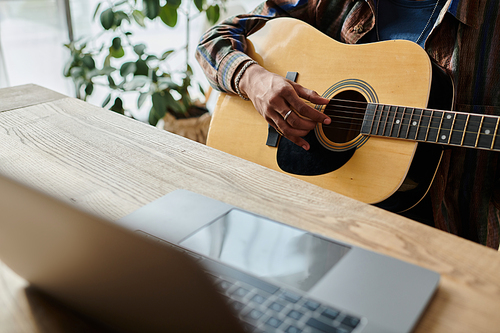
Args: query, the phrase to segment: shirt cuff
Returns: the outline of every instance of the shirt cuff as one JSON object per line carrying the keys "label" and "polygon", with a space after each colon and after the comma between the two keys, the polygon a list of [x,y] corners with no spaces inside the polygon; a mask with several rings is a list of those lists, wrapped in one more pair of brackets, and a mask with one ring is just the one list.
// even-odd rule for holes
{"label": "shirt cuff", "polygon": [[233,85],[234,79],[235,81],[236,71],[242,63],[252,59],[244,53],[239,51],[234,51],[227,54],[222,60],[219,65],[217,72],[217,82],[219,86],[223,88],[225,92],[237,93]]}

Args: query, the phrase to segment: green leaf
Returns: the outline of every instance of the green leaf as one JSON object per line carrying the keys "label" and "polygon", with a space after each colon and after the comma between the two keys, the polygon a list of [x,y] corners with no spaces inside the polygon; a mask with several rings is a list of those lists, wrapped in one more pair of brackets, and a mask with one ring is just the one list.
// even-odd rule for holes
{"label": "green leaf", "polygon": [[92,82],[90,82],[86,85],[85,92],[87,95],[91,95],[93,91],[94,87]]}
{"label": "green leaf", "polygon": [[122,21],[125,20],[129,22],[127,23],[131,23],[130,20],[130,19],[126,13],[122,11],[117,11],[119,12],[115,12],[115,24],[117,27],[121,25]]}
{"label": "green leaf", "polygon": [[170,94],[170,93],[161,92],[161,93],[157,92],[152,94],[152,100],[153,106],[155,110],[155,115],[157,116],[158,120],[160,119],[166,114],[168,105],[167,99],[169,98],[173,100],[173,98]]}
{"label": "green leaf", "polygon": [[149,67],[145,61],[141,59],[140,59],[135,63],[136,65],[136,70],[134,73],[134,75],[141,75],[148,76],[149,74]]}
{"label": "green leaf", "polygon": [[219,19],[220,15],[220,9],[219,5],[211,5],[206,11],[206,15],[208,20],[211,24],[215,24]]}
{"label": "green leaf", "polygon": [[146,48],[146,45],[144,44],[138,44],[133,47],[135,53],[140,56],[144,55],[144,52]]}
{"label": "green leaf", "polygon": [[70,74],[73,79],[75,79],[80,78],[84,76],[84,72],[83,68],[79,67],[73,67],[72,69],[71,67]]}
{"label": "green leaf", "polygon": [[125,89],[123,88],[126,82],[125,78],[123,81],[119,83],[116,87],[118,89],[123,89],[121,90]]}
{"label": "green leaf", "polygon": [[81,99],[81,89],[85,83],[84,82],[82,79],[76,79],[78,80],[74,80],[75,86],[75,91],[77,95],[78,96],[76,97]]}
{"label": "green leaf", "polygon": [[81,64],[81,52],[76,52],[72,54],[73,60],[74,63],[77,64]]}
{"label": "green leaf", "polygon": [[154,55],[148,55],[145,61],[147,62],[151,61],[155,61],[158,60],[158,57]]}
{"label": "green leaf", "polygon": [[116,69],[116,68],[109,66],[105,66],[99,71],[99,75],[109,75],[115,71]]}
{"label": "green leaf", "polygon": [[204,11],[203,10],[203,6],[205,1],[203,0],[194,0],[194,3],[196,7],[199,11],[200,12]]}
{"label": "green leaf", "polygon": [[124,113],[123,102],[118,96],[115,100],[114,104],[110,107],[110,111],[111,110],[115,112],[119,113],[123,115]]}
{"label": "green leaf", "polygon": [[69,77],[71,76],[70,71],[73,65],[73,62],[72,61],[68,61],[65,65],[63,70],[63,74],[65,77]]}
{"label": "green leaf", "polygon": [[152,20],[157,17],[160,11],[160,5],[159,0],[143,0],[143,12],[145,16]]}
{"label": "green leaf", "polygon": [[138,109],[140,109],[146,100],[149,96],[151,94],[147,93],[140,93],[139,97],[137,101],[137,105]]}
{"label": "green leaf", "polygon": [[103,108],[110,102],[112,95],[113,94],[109,94],[103,102],[102,105]]}
{"label": "green leaf", "polygon": [[113,78],[109,75],[108,76],[108,81],[110,88],[115,89],[117,88],[116,84]]}
{"label": "green leaf", "polygon": [[130,82],[126,82],[124,85],[124,90],[129,91],[134,91],[145,86],[147,84],[151,82],[150,78],[146,76],[140,75],[138,75],[133,77],[133,78]]}
{"label": "green leaf", "polygon": [[173,110],[175,112],[182,113],[185,111],[184,110],[181,103],[175,100],[171,94],[167,91],[163,91],[165,100],[169,109]]}
{"label": "green leaf", "polygon": [[205,95],[206,95],[205,91],[201,84],[198,84],[199,89],[202,94]]}
{"label": "green leaf", "polygon": [[156,113],[156,111],[154,107],[152,107],[149,114],[148,121],[151,125],[156,126],[158,122],[161,117],[158,117]]}
{"label": "green leaf", "polygon": [[119,37],[115,37],[112,42],[112,46],[109,48],[109,52],[111,56],[115,58],[119,58],[123,57],[125,53],[123,47],[122,49],[121,40]]}
{"label": "green leaf", "polygon": [[111,65],[110,65],[112,54],[111,56],[111,52],[110,50],[110,54],[107,55],[104,61],[104,66],[107,67],[111,67]]}
{"label": "green leaf", "polygon": [[161,8],[160,15],[161,20],[168,26],[171,27],[175,27],[175,26],[177,22],[178,15],[177,14],[177,7],[172,6],[168,4]]}
{"label": "green leaf", "polygon": [[112,46],[115,50],[119,50],[122,46],[121,38],[119,37],[115,37],[112,41]]}
{"label": "green leaf", "polygon": [[120,74],[122,77],[126,77],[126,76],[135,72],[136,70],[136,66],[135,62],[124,62],[120,69]]}
{"label": "green leaf", "polygon": [[145,23],[144,22],[145,16],[142,12],[138,10],[134,10],[132,13],[132,15],[134,19],[140,27],[145,27]]}
{"label": "green leaf", "polygon": [[91,70],[87,70],[86,73],[86,79],[87,77],[90,81],[91,78],[101,75],[99,73],[99,70],[96,68],[95,68]]}
{"label": "green leaf", "polygon": [[100,18],[101,24],[105,30],[110,30],[114,23],[114,13],[112,9],[110,8],[107,9],[101,13]]}
{"label": "green leaf", "polygon": [[124,56],[125,54],[124,50],[125,49],[121,48],[117,50],[116,50],[112,47],[110,47],[109,52],[110,52],[110,56],[116,58],[120,58]]}
{"label": "green leaf", "polygon": [[91,70],[95,68],[95,62],[91,55],[86,55],[82,58],[82,62],[84,66]]}
{"label": "green leaf", "polygon": [[167,0],[167,4],[176,8],[179,8],[181,4],[182,0]]}

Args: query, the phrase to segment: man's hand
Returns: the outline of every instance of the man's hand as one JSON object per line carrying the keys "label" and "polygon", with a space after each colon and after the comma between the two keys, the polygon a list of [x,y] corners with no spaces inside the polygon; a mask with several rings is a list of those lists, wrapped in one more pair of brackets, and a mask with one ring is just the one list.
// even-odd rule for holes
{"label": "man's hand", "polygon": [[[310,145],[302,137],[306,135],[310,130],[314,129],[317,123],[330,124],[331,120],[330,118],[307,104],[304,99],[314,104],[326,105],[330,100],[322,97],[312,90],[307,89],[296,83],[276,74],[270,72],[259,65],[255,64],[248,67],[242,76],[239,85],[240,91],[250,99],[259,113],[265,118],[268,123],[280,132],[288,139],[306,150],[310,149]],[[287,114],[290,110],[292,111],[287,117]]]}

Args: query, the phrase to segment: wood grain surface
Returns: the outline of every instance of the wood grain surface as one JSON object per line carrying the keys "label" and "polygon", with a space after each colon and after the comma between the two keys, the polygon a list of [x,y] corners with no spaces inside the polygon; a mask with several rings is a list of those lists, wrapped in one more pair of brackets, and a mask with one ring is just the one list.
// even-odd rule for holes
{"label": "wood grain surface", "polygon": [[[226,202],[267,217],[401,259],[439,272],[442,276],[438,291],[417,327],[416,332],[499,332],[500,326],[500,257],[498,252],[335,193],[181,137],[72,98],[55,95],[48,90],[37,86],[21,86],[7,92],[0,90],[0,105],[10,105],[8,110],[0,113],[0,172],[50,194],[71,204],[112,220],[118,219],[173,190],[183,188]],[[91,324],[27,288],[27,283],[0,262],[0,332],[52,332],[87,331]],[[34,96],[57,96],[17,107],[20,91],[27,91]]]}

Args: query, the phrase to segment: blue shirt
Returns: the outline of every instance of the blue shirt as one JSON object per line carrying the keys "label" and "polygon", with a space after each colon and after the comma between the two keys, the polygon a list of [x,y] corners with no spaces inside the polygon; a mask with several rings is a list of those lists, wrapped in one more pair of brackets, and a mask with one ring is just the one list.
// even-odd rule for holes
{"label": "blue shirt", "polygon": [[421,1],[403,0],[378,0],[376,11],[377,19],[376,27],[360,42],[372,42],[382,40],[387,40],[402,39],[416,42],[423,47],[426,39],[433,27],[441,10],[445,4],[447,0],[425,0]]}

